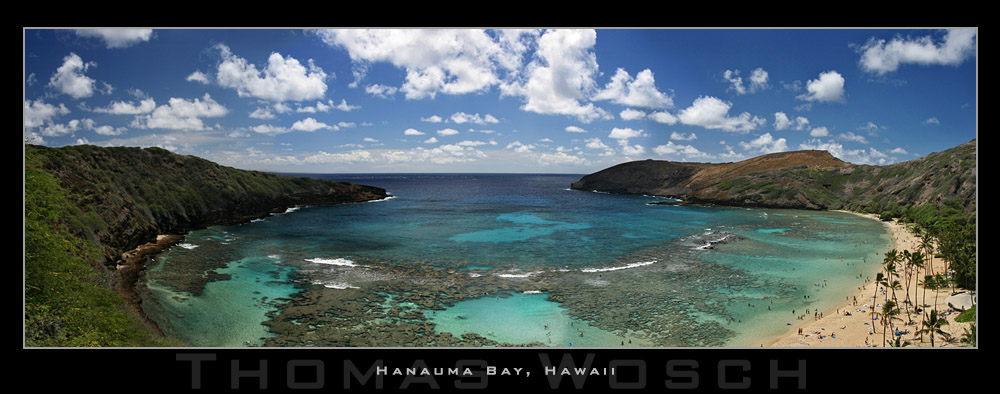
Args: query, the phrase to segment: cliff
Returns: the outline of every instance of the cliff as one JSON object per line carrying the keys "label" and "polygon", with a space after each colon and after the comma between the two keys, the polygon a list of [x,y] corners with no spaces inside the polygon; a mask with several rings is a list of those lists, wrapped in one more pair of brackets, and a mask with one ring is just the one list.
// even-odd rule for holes
{"label": "cliff", "polygon": [[[225,167],[197,157],[180,155],[159,148],[100,148],[92,146],[75,146],[56,148],[25,145],[25,342],[30,346],[119,346],[148,345],[162,340],[141,330],[155,331],[150,322],[144,320],[132,288],[149,253],[154,253],[177,239],[156,240],[159,234],[180,234],[209,226],[241,223],[298,205],[320,205],[368,201],[388,197],[384,189],[356,184],[287,176]],[[131,316],[121,316],[116,311],[130,306]]]}
{"label": "cliff", "polygon": [[783,208],[820,210],[829,209],[846,209],[865,212],[876,212],[923,205],[949,205],[970,215],[976,208],[976,139],[949,150],[933,153],[918,159],[886,166],[856,165],[839,160],[825,151],[800,151],[769,154],[734,163],[683,163],[650,160],[624,163],[586,176],[571,185],[572,189],[676,197],[689,203],[747,207]]}

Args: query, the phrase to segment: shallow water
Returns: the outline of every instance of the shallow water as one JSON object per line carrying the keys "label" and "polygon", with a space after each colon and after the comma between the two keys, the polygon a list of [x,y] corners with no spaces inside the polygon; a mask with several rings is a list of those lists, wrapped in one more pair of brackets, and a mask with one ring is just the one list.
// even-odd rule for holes
{"label": "shallow water", "polygon": [[[381,202],[301,208],[240,226],[216,227],[189,234],[183,244],[157,256],[157,265],[148,270],[148,314],[177,337],[197,346],[261,345],[276,334],[260,323],[281,316],[284,308],[308,308],[309,300],[284,303],[305,288],[320,286],[324,292],[387,292],[423,303],[416,320],[379,305],[353,322],[377,319],[380,323],[431,322],[435,332],[474,333],[499,343],[589,346],[620,346],[625,337],[636,346],[756,346],[761,339],[779,334],[805,310],[831,306],[875,271],[889,243],[885,228],[876,221],[845,213],[647,205],[661,198],[575,191],[566,189],[579,175],[392,175],[327,176],[331,179],[384,187],[395,197]],[[387,329],[381,326],[344,328],[370,333]],[[279,330],[281,335],[321,335],[320,330],[311,334]]]}

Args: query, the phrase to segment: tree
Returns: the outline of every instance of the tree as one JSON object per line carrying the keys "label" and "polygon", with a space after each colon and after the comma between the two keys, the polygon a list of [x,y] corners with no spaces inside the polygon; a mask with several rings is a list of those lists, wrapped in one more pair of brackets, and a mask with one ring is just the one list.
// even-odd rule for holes
{"label": "tree", "polygon": [[927,313],[925,313],[920,332],[922,335],[926,334],[930,335],[932,347],[935,347],[935,333],[947,339],[950,338],[950,334],[944,331],[943,326],[950,324],[947,320],[938,316],[938,311],[934,309]]}
{"label": "tree", "polygon": [[892,320],[899,314],[899,310],[896,303],[891,300],[884,302],[881,312],[879,314],[882,320],[883,332],[883,339],[882,344],[884,348],[886,341],[886,334],[889,330]]}

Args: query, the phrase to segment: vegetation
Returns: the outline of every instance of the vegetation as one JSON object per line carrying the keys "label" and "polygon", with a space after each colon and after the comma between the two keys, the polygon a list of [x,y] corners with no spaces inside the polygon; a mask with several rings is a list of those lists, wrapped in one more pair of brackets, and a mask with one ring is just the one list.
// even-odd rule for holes
{"label": "vegetation", "polygon": [[240,170],[221,166],[199,158],[174,154],[159,148],[101,148],[90,146],[55,148],[26,145],[24,158],[25,294],[24,315],[25,345],[60,347],[85,346],[145,346],[176,345],[165,339],[142,317],[131,293],[134,270],[126,278],[115,268],[124,252],[151,241],[159,234],[178,234],[212,225],[238,223],[298,204],[323,204],[371,200],[385,197],[385,190],[366,186]]}
{"label": "vegetation", "polygon": [[172,345],[144,327],[142,322],[129,312],[125,301],[107,285],[111,278],[101,264],[103,257],[91,240],[78,236],[88,218],[78,209],[68,203],[65,190],[59,186],[55,177],[35,168],[25,168],[25,250],[24,325],[26,346],[66,347],[77,346],[155,346]]}

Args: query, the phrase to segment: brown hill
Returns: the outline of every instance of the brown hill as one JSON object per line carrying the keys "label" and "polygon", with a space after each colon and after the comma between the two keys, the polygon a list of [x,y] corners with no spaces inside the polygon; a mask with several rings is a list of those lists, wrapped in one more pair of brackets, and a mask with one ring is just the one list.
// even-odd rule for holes
{"label": "brown hill", "polygon": [[689,203],[733,206],[808,209],[849,209],[879,212],[900,206],[939,205],[949,203],[968,213],[975,211],[976,181],[976,139],[954,148],[930,154],[919,159],[887,166],[857,165],[845,162],[824,151],[798,151],[769,154],[733,163],[684,163],[651,160],[623,163],[586,176],[571,185],[572,189],[634,194],[646,194],[679,198]]}

